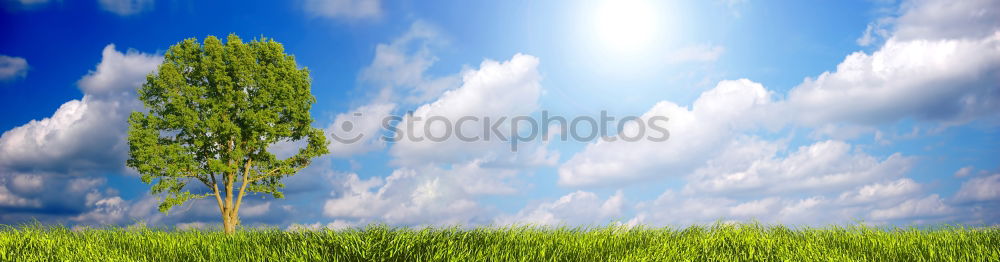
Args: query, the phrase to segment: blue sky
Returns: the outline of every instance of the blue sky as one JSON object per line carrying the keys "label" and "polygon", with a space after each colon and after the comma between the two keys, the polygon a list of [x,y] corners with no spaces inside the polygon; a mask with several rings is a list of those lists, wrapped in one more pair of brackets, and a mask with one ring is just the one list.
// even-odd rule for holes
{"label": "blue sky", "polygon": [[[496,3],[359,0],[307,0],[280,2],[113,0],[85,1],[23,0],[2,2],[0,64],[0,223],[13,224],[32,220],[77,225],[144,223],[169,226],[198,227],[219,223],[217,209],[211,201],[195,201],[163,215],[155,210],[157,199],[124,163],[127,156],[125,115],[141,108],[133,93],[171,45],[184,39],[235,33],[246,39],[262,36],[274,38],[311,71],[315,126],[331,134],[349,120],[366,139],[354,144],[331,143],[330,153],[288,180],[285,200],[251,196],[241,212],[243,224],[339,228],[377,222],[408,226],[464,224],[605,224],[611,222],[657,225],[682,225],[723,220],[815,225],[856,223],[891,224],[997,224],[1000,211],[1000,141],[997,128],[1000,96],[1000,5],[994,0],[827,1],[500,1]],[[515,153],[501,142],[379,142],[378,117],[414,111],[419,116],[539,116],[542,111],[571,118],[581,116],[597,117],[602,110],[613,116],[669,117],[670,140],[663,142],[529,141]],[[272,148],[278,154],[298,145],[291,141]]]}

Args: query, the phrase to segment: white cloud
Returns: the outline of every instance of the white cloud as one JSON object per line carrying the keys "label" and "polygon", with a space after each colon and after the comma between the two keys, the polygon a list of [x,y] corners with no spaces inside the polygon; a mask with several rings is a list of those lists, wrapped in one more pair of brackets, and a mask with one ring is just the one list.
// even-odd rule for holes
{"label": "white cloud", "polygon": [[[637,203],[635,207],[637,212],[631,222],[657,226],[662,225],[683,226],[706,223],[755,220],[765,223],[776,223],[798,225],[854,224],[858,219],[879,224],[904,221],[919,223],[931,223],[945,221],[958,210],[947,205],[935,194],[922,197],[916,195],[919,185],[907,180],[899,180],[890,182],[867,185],[854,190],[843,192],[840,198],[831,198],[825,195],[797,196],[785,194],[779,194],[746,200],[727,197],[697,196],[684,196],[668,190],[655,200]],[[859,201],[870,201],[865,204]]]}
{"label": "white cloud", "polygon": [[669,190],[654,200],[637,204],[636,208],[638,211],[635,217],[635,222],[651,225],[668,225],[683,226],[706,223],[755,220],[765,223],[771,223],[821,225],[832,223],[840,223],[854,219],[853,214],[844,210],[833,208],[831,201],[821,196],[816,196],[801,198],[778,197],[774,196],[744,201],[723,197],[683,197]]}
{"label": "white cloud", "polygon": [[23,207],[15,212],[11,212],[0,218],[4,221],[14,221],[36,216],[42,219],[61,219],[47,214],[79,214],[68,219],[80,223],[110,223],[121,219],[125,204],[117,195],[116,191],[105,186],[105,179],[91,177],[104,172],[123,171],[127,148],[124,140],[127,127],[126,117],[130,112],[141,108],[141,104],[135,99],[134,90],[141,84],[147,73],[152,72],[161,61],[161,57],[131,51],[124,53],[117,52],[112,44],[103,49],[102,61],[97,65],[97,69],[84,76],[78,83],[84,94],[83,99],[66,102],[50,117],[39,120],[34,120],[5,132],[0,137],[0,179],[6,181],[0,196],[5,207]]}
{"label": "white cloud", "polygon": [[971,38],[975,39],[988,38],[1000,29],[1000,5],[1000,1],[994,0],[972,0],[960,1],[938,0],[912,0],[901,3],[899,11],[902,15],[895,19],[894,35],[902,40],[927,39],[931,40],[940,39],[952,39]]}
{"label": "white cloud", "polygon": [[302,224],[294,223],[288,226],[286,230],[289,231],[314,231],[322,229],[339,230],[356,227],[363,226],[356,223],[344,220],[337,219],[324,225],[323,223],[317,222],[310,224]]}
{"label": "white cloud", "polygon": [[635,222],[651,225],[669,225],[686,226],[692,224],[698,224],[713,223],[717,221],[747,221],[753,219],[766,223],[819,224],[837,220],[833,216],[821,215],[821,211],[826,209],[827,201],[821,197],[813,197],[801,199],[788,199],[777,197],[769,197],[746,201],[739,201],[735,199],[720,197],[683,197],[670,191],[666,192],[654,200],[637,204]]}
{"label": "white cloud", "polygon": [[126,16],[133,15],[150,10],[154,7],[154,0],[97,0],[103,10],[114,13],[121,16]]}
{"label": "white cloud", "polygon": [[649,225],[684,225],[688,224],[709,222],[724,218],[729,213],[729,207],[737,205],[736,202],[730,199],[711,197],[697,198],[682,198],[672,191],[668,190],[652,201],[641,202],[636,205],[637,213],[635,217],[636,222]]}
{"label": "white cloud", "polygon": [[[790,91],[787,100],[772,102],[768,91],[753,82],[720,82],[720,86],[703,94],[689,110],[669,102],[660,102],[644,115],[659,115],[671,118],[667,128],[671,133],[671,140],[661,143],[593,143],[561,166],[559,172],[561,185],[593,185],[611,181],[625,181],[647,176],[664,176],[686,174],[719,151],[738,133],[754,128],[753,122],[758,121],[760,126],[774,128],[790,123],[819,127],[813,137],[825,136],[846,139],[877,130],[866,126],[894,122],[908,117],[954,124],[986,116],[1000,109],[1000,91],[995,83],[1000,75],[1000,32],[989,30],[987,34],[972,34],[962,39],[906,39],[893,36],[878,50],[871,54],[859,52],[850,55],[832,72],[827,72],[814,79],[808,79]],[[902,10],[910,10],[894,25],[902,29],[916,22],[916,5],[934,3],[914,2]],[[979,12],[980,1],[967,5],[958,5],[969,9],[958,13]],[[967,22],[979,25],[984,20],[976,16]],[[995,27],[992,22],[975,28],[990,30]],[[995,5],[981,12],[993,12]],[[727,88],[723,91],[722,85],[735,86]],[[734,88],[741,85],[750,88]]]}
{"label": "white cloud", "polygon": [[92,204],[92,209],[80,215],[70,218],[70,220],[83,224],[105,225],[125,222],[124,220],[128,205],[123,199],[117,196],[104,198],[97,201]]}
{"label": "white cloud", "polygon": [[0,81],[8,81],[20,78],[26,77],[27,73],[29,67],[26,59],[19,57],[13,57],[4,55],[0,55]]}
{"label": "white cloud", "polygon": [[477,200],[479,196],[490,195],[509,195],[517,192],[516,186],[519,182],[515,180],[518,170],[514,169],[483,167],[478,160],[444,169],[428,165],[416,168],[403,168],[395,170],[386,178],[374,177],[362,180],[355,174],[336,174],[330,179],[334,186],[333,197],[326,201],[323,214],[328,217],[344,219],[365,223],[375,221],[397,224],[416,225],[464,225],[485,223],[490,216],[491,208],[482,206]]}
{"label": "white cloud", "polygon": [[1000,20],[995,19],[1000,13],[1000,1],[994,0],[974,0],[957,2],[945,0],[911,0],[900,3],[898,10],[889,13],[900,15],[883,17],[869,24],[862,37],[857,40],[859,45],[866,46],[876,42],[879,38],[884,39],[895,37],[903,41],[920,39],[929,40],[976,38],[986,37],[1000,29]]}
{"label": "white cloud", "polygon": [[[427,70],[438,60],[431,52],[431,48],[446,44],[436,27],[422,21],[415,21],[407,32],[388,43],[378,45],[372,62],[359,74],[359,80],[377,87],[378,93],[373,100],[349,113],[340,114],[327,129],[343,138],[351,138],[363,133],[363,141],[352,143],[332,142],[330,148],[335,156],[350,156],[382,148],[387,144],[380,140],[382,135],[396,135],[400,140],[395,141],[390,151],[394,163],[404,165],[421,165],[428,162],[448,164],[463,163],[471,160],[536,165],[553,165],[558,158],[558,152],[549,152],[544,144],[530,142],[521,144],[517,153],[511,153],[510,145],[498,140],[498,134],[491,134],[491,141],[463,142],[454,134],[440,142],[429,141],[423,128],[426,120],[432,117],[443,117],[456,124],[459,118],[468,116],[480,118],[479,122],[467,121],[462,125],[461,134],[482,137],[485,132],[483,117],[494,119],[531,114],[537,107],[542,91],[539,83],[541,78],[537,70],[538,59],[529,55],[518,54],[503,63],[485,59],[478,70],[467,69],[460,74],[441,77],[427,76]],[[396,132],[381,132],[383,118],[398,108],[408,108],[412,105],[420,106],[401,122],[395,121]],[[499,127],[499,136],[510,138],[509,124],[505,123]],[[440,135],[443,127],[436,124],[429,134]],[[349,121],[354,132],[343,132],[344,124]],[[360,119],[354,112],[361,113]],[[415,128],[407,130],[410,124]]]}
{"label": "white cloud", "polygon": [[349,20],[357,20],[378,18],[382,15],[381,0],[305,0],[305,9],[310,15]]}
{"label": "white cloud", "polygon": [[0,169],[36,172],[78,173],[96,170],[115,170],[123,168],[126,151],[125,136],[127,128],[126,116],[134,110],[141,109],[142,105],[135,99],[134,90],[141,84],[147,73],[152,72],[161,61],[161,57],[135,52],[121,53],[115,50],[113,45],[109,45],[104,49],[102,60],[97,69],[82,78],[78,83],[85,96],[80,100],[72,100],[64,104],[50,117],[39,120],[33,120],[26,124],[4,132],[0,139]]}
{"label": "white cloud", "polygon": [[703,63],[716,61],[725,51],[724,46],[710,45],[693,45],[689,46],[686,46],[673,51],[667,57],[667,62],[674,64],[693,62]]}
{"label": "white cloud", "polygon": [[101,95],[121,93],[130,95],[135,93],[135,90],[144,83],[148,74],[152,73],[161,62],[163,57],[138,52],[134,50],[129,50],[125,53],[118,52],[112,43],[102,50],[102,61],[96,66],[96,70],[90,72],[82,78],[77,83],[84,94],[91,95]]}
{"label": "white cloud", "polygon": [[499,217],[496,222],[501,225],[518,224],[555,226],[553,225],[605,225],[615,219],[621,219],[626,207],[626,203],[622,191],[619,190],[613,195],[604,200],[600,199],[595,193],[583,191],[576,191],[563,196],[553,202],[543,202],[531,207],[527,207],[513,216]]}
{"label": "white cloud", "polygon": [[838,201],[842,204],[876,204],[879,202],[892,202],[892,200],[902,197],[908,197],[913,195],[921,190],[921,186],[914,181],[908,178],[901,178],[894,181],[882,183],[878,183],[862,186],[856,190],[844,192],[839,196]]}
{"label": "white cloud", "polygon": [[325,129],[329,136],[335,136],[341,140],[330,138],[328,147],[332,156],[345,157],[361,154],[375,150],[384,148],[386,143],[382,138],[383,119],[389,116],[395,108],[395,104],[369,104],[355,109],[348,113],[342,113],[337,115],[332,124]]}
{"label": "white cloud", "polygon": [[[452,136],[440,142],[428,141],[421,122],[433,116],[445,117],[455,124],[460,117],[467,116],[498,118],[530,114],[536,110],[541,91],[537,58],[519,53],[503,63],[485,59],[478,70],[465,70],[461,75],[436,78],[427,76],[426,72],[437,59],[430,52],[430,47],[442,44],[435,28],[418,21],[402,36],[387,44],[378,44],[373,62],[362,71],[358,79],[379,88],[379,93],[371,102],[354,110],[361,113],[362,117],[377,116],[372,119],[357,119],[352,111],[339,115],[328,129],[337,132],[350,120],[352,129],[365,134],[366,140],[357,143],[330,145],[334,155],[349,156],[384,147],[386,143],[380,142],[382,118],[398,108],[425,102],[400,122],[394,123],[398,132],[385,134],[402,137],[389,150],[392,162],[401,166],[384,179],[380,177],[361,179],[355,174],[333,174],[333,194],[324,204],[323,215],[352,225],[377,221],[396,224],[421,225],[481,224],[491,222],[494,208],[477,202],[483,195],[506,195],[518,192],[517,176],[525,166],[553,165],[558,158],[558,153],[548,151],[545,144],[533,143],[521,145],[517,153],[510,152],[509,146],[492,137],[492,141],[464,142]],[[462,134],[481,136],[483,132],[482,122],[463,125]],[[501,135],[509,138],[509,128],[504,124]],[[410,135],[424,137],[423,141],[407,139]],[[412,123],[416,128],[408,132],[406,126]],[[351,138],[356,134],[348,133],[340,137]]]}
{"label": "white cloud", "polygon": [[[912,2],[905,4],[903,19],[883,19],[871,26],[862,42],[873,42],[878,35],[888,40],[872,54],[860,52],[848,56],[835,70],[807,80],[790,91],[787,99],[774,102],[764,88],[730,88],[730,92],[707,91],[689,109],[663,101],[646,113],[670,117],[671,140],[663,143],[593,143],[559,167],[560,184],[571,186],[599,185],[642,178],[689,174],[682,195],[668,190],[656,200],[638,203],[633,221],[654,224],[682,224],[712,222],[718,219],[744,220],[754,218],[771,222],[817,224],[846,222],[861,219],[879,222],[916,222],[951,221],[958,210],[974,212],[982,217],[996,210],[962,208],[947,206],[937,194],[920,196],[924,187],[904,175],[913,164],[913,159],[896,154],[883,158],[868,155],[850,144],[838,141],[823,141],[801,147],[783,157],[786,145],[781,141],[763,141],[756,137],[741,134],[762,127],[774,129],[790,124],[814,127],[812,138],[830,137],[850,139],[872,132],[879,134],[879,143],[890,143],[876,126],[909,118],[955,124],[990,116],[1000,107],[1000,94],[995,83],[1000,72],[1000,35],[993,20],[986,22],[978,13],[992,13],[997,4],[979,1],[947,7],[964,6],[965,10],[941,12],[945,16],[964,12],[969,19],[947,18],[954,26],[917,30],[916,10],[915,6],[934,2]],[[969,181],[955,198],[956,202],[973,202],[977,199],[994,199],[993,195]],[[887,136],[905,138],[920,135],[919,127],[909,134]],[[974,29],[947,31],[964,22]],[[992,184],[985,177],[978,184]]]}
{"label": "white cloud", "polygon": [[856,40],[857,44],[864,46],[869,46],[882,39],[885,39],[889,37],[890,33],[886,27],[890,25],[895,19],[889,18],[883,18],[875,21],[869,24],[861,37]]}
{"label": "white cloud", "polygon": [[734,206],[730,208],[730,214],[741,217],[760,217],[771,213],[780,203],[780,198],[772,197],[761,199],[743,203]]}
{"label": "white cloud", "polygon": [[67,222],[67,220],[85,224],[96,223],[109,223],[120,220],[120,216],[123,205],[116,190],[107,187],[105,178],[71,177],[55,174],[0,173],[0,223],[16,223],[35,219],[48,222]]}
{"label": "white cloud", "polygon": [[1000,174],[994,174],[989,176],[972,178],[967,181],[962,183],[961,187],[955,195],[954,199],[959,202],[976,202],[1000,200]]}
{"label": "white cloud", "polygon": [[439,59],[431,53],[432,48],[442,47],[446,43],[436,27],[423,21],[417,21],[412,24],[407,32],[387,44],[377,44],[375,51],[375,55],[371,64],[362,70],[359,79],[378,88],[379,94],[373,103],[401,102],[406,104],[423,103],[429,101],[437,97],[446,90],[457,88],[461,83],[461,79],[456,75],[433,77],[427,75],[427,71]]}
{"label": "white cloud", "polygon": [[955,212],[954,208],[947,206],[937,194],[933,194],[924,198],[908,200],[894,207],[885,209],[873,210],[870,215],[871,218],[877,220],[894,220],[907,218],[912,219],[940,217]]}
{"label": "white cloud", "polygon": [[757,83],[743,79],[732,81],[722,81],[714,89],[704,92],[694,103],[691,110],[666,101],[658,103],[640,117],[644,122],[655,116],[669,117],[669,121],[663,125],[669,132],[670,137],[667,141],[657,142],[644,139],[633,143],[620,140],[609,142],[601,140],[590,144],[582,151],[573,156],[559,168],[559,183],[568,186],[585,186],[634,181],[641,178],[684,175],[689,173],[719,152],[735,136],[735,130],[755,126],[757,119],[764,119],[759,116],[758,108],[771,103],[770,92]]}
{"label": "white cloud", "polygon": [[[168,213],[159,212],[158,205],[163,201],[161,196],[147,194],[137,199],[125,201],[119,224],[137,220],[149,225],[173,225],[183,228],[187,225],[197,228],[203,228],[203,226],[218,226],[220,222],[220,215],[219,210],[214,199],[210,197],[201,199],[190,200],[182,205],[173,207]],[[269,225],[287,223],[296,218],[303,218],[302,214],[293,212],[296,210],[277,205],[276,201],[281,201],[248,196],[243,200],[240,210],[240,222],[242,226]]]}
{"label": "white cloud", "polygon": [[[346,141],[341,142],[331,138],[330,148],[332,155],[340,157],[348,157],[384,148],[386,143],[381,139],[384,118],[389,116],[400,106],[404,107],[433,100],[447,90],[457,88],[461,83],[457,76],[434,77],[428,76],[425,72],[438,60],[431,52],[431,48],[445,44],[436,27],[422,21],[415,21],[406,32],[389,43],[376,45],[375,55],[371,63],[363,69],[359,76],[359,80],[366,85],[372,85],[377,92],[374,98],[365,105],[355,108],[349,112],[338,114],[326,131]],[[357,135],[361,135],[360,141],[350,142]],[[348,131],[344,127],[348,127],[352,130]]]}
{"label": "white cloud", "polygon": [[901,3],[898,17],[884,17],[869,26],[859,43],[866,44],[874,41],[873,33],[887,39],[879,49],[871,53],[857,52],[846,57],[834,72],[826,72],[815,78],[809,78],[789,92],[788,104],[800,121],[815,125],[832,121],[871,125],[894,122],[907,117],[956,124],[982,117],[989,117],[1000,108],[1000,91],[997,84],[1000,74],[1000,18],[1000,0],[977,0],[957,2],[944,0],[913,0]]}
{"label": "white cloud", "polygon": [[[497,134],[510,139],[510,121],[505,121],[498,130],[500,134],[489,133],[489,142],[482,138],[472,142],[460,141],[456,133],[461,132],[463,136],[484,138],[488,128],[484,127],[485,118],[489,117],[494,123],[503,117],[508,118],[529,115],[538,108],[538,102],[542,92],[540,82],[541,78],[537,68],[539,60],[531,55],[516,54],[510,60],[503,62],[488,60],[481,63],[479,70],[469,70],[464,73],[461,87],[444,93],[434,102],[420,106],[411,115],[407,115],[398,125],[396,135],[401,139],[394,144],[390,151],[396,162],[405,165],[431,162],[444,163],[457,163],[480,158],[496,158],[512,154],[510,144],[501,142]],[[452,126],[451,135],[446,137],[448,130],[440,121],[435,121],[425,130],[426,121],[431,118],[442,118],[455,125],[462,117],[478,117],[479,121],[467,121],[459,127]],[[430,140],[431,137],[446,138],[437,142]],[[519,149],[518,154],[524,154],[529,150]],[[412,130],[407,130],[408,126],[413,126]]]}
{"label": "white cloud", "polygon": [[11,186],[18,189],[18,191],[32,193],[39,193],[44,189],[43,184],[43,180],[41,176],[27,175],[22,174],[12,176],[9,182]]}
{"label": "white cloud", "polygon": [[244,217],[254,217],[263,215],[272,210],[271,206],[271,202],[265,202],[256,204],[251,203],[243,204],[240,208],[240,215]]}
{"label": "white cloud", "polygon": [[[776,151],[771,151],[759,158],[747,157],[740,161],[722,160],[710,160],[706,166],[695,171],[684,188],[684,193],[689,194],[709,193],[730,195],[735,194],[778,194],[792,192],[827,192],[849,188],[862,184],[900,176],[907,173],[913,161],[898,154],[894,154],[883,160],[861,153],[852,153],[851,145],[838,141],[822,141],[809,146],[803,146],[783,159],[775,157]],[[749,142],[744,145],[737,144],[726,150],[746,151],[769,147],[755,142]]]}
{"label": "white cloud", "polygon": [[961,168],[954,173],[953,176],[956,177],[960,178],[968,176],[974,172],[975,168],[971,166],[967,166]]}
{"label": "white cloud", "polygon": [[[25,207],[32,208],[40,208],[43,204],[37,199],[29,199],[19,196],[8,190],[6,186],[0,186],[0,207],[6,207],[21,208]],[[6,177],[0,177],[0,180],[7,184]]]}
{"label": "white cloud", "polygon": [[[848,140],[875,131],[880,143],[891,143],[886,138],[917,136],[920,129],[916,126],[912,135],[885,135],[876,126],[909,118],[954,124],[990,116],[1000,104],[996,81],[1000,71],[1000,37],[993,14],[997,6],[993,0],[934,7],[945,2],[917,1],[904,3],[899,17],[881,19],[869,27],[860,44],[873,44],[878,36],[886,40],[875,52],[850,54],[835,70],[807,80],[790,91],[786,100],[773,101],[771,92],[750,80],[725,81],[700,96],[690,108],[665,101],[655,105],[641,117],[667,116],[671,140],[660,143],[598,141],[590,144],[559,167],[559,184],[566,186],[608,185],[658,177],[686,175],[687,182],[680,193],[668,190],[656,200],[640,202],[632,207],[619,194],[604,200],[589,192],[577,191],[554,201],[529,205],[515,214],[494,219],[504,223],[528,222],[542,224],[591,224],[635,210],[630,223],[679,224],[712,222],[718,219],[744,220],[754,218],[767,222],[812,224],[851,223],[857,218],[879,223],[949,221],[961,210],[983,215],[995,211],[948,206],[937,194],[923,195],[925,187],[905,176],[915,159],[896,153],[881,158],[867,154],[858,146],[835,140],[819,141],[789,151],[785,141],[767,141],[743,133],[760,128],[776,129],[789,124],[817,127],[812,138],[829,137]],[[997,175],[966,181],[953,199],[959,203],[996,200]],[[714,46],[692,46],[674,55],[672,62],[707,62],[717,60],[725,48]],[[447,104],[448,91],[439,101],[423,106],[450,112],[465,108]],[[422,151],[405,145],[392,150],[408,149],[435,157],[460,150],[444,147],[443,151]],[[410,63],[415,69],[426,68],[426,64]],[[939,12],[924,12],[936,8],[950,9]],[[397,158],[407,159],[407,155],[393,152]],[[484,152],[480,147],[469,152]]]}
{"label": "white cloud", "polygon": [[903,41],[892,37],[878,50],[871,54],[859,52],[850,55],[832,72],[826,72],[814,79],[808,79],[790,91],[787,103],[799,121],[813,125],[832,122],[845,122],[863,124],[891,123],[906,117],[949,122],[959,122],[982,116],[987,116],[999,109],[1000,96],[995,83],[1000,72],[1000,32],[982,39],[963,40],[921,40]]}

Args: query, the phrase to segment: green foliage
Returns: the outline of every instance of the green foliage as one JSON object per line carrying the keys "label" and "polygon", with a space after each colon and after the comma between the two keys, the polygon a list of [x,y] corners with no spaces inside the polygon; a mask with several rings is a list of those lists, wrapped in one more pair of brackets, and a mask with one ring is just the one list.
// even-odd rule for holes
{"label": "green foliage", "polygon": [[[165,195],[159,209],[164,212],[191,199],[215,196],[224,218],[230,216],[235,219],[244,192],[258,192],[281,198],[282,177],[292,175],[309,164],[312,159],[328,152],[325,137],[321,130],[313,127],[309,111],[315,100],[310,91],[309,70],[298,67],[293,56],[285,54],[282,44],[266,38],[245,43],[237,35],[230,35],[225,43],[210,35],[201,45],[194,39],[187,39],[169,48],[163,62],[137,92],[148,111],[131,113],[128,140],[131,153],[126,165],[137,169],[145,183],[154,183],[151,193]],[[281,141],[301,141],[308,142],[295,156],[280,160],[266,149],[271,145]],[[192,193],[191,182],[203,184],[208,187],[209,193]]]}
{"label": "green foliage", "polygon": [[579,228],[523,227],[442,228],[412,229],[371,226],[361,229],[286,232],[274,229],[245,230],[229,235],[217,231],[197,230],[170,231],[145,228],[114,228],[73,231],[60,227],[29,226],[17,228],[8,226],[0,230],[0,261],[342,261],[996,261],[1000,260],[1000,228],[949,227],[932,229],[902,228],[877,228],[862,226],[794,229],[782,226],[765,226],[757,224],[717,224],[709,226],[694,226],[686,228],[606,227]]}

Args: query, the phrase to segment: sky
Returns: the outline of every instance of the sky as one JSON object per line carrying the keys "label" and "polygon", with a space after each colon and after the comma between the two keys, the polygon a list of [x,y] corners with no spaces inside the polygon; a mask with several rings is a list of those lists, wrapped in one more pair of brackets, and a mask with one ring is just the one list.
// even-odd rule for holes
{"label": "sky", "polygon": [[[222,222],[212,199],[195,200],[164,213],[156,209],[162,196],[152,195],[135,170],[126,167],[128,114],[144,109],[134,93],[161,62],[169,47],[185,39],[236,34],[245,39],[274,38],[310,73],[314,124],[330,137],[362,136],[353,144],[330,138],[329,153],[285,181],[285,198],[249,195],[240,211],[242,225],[290,228],[344,228],[379,223],[401,226],[484,225],[605,225],[610,223],[672,226],[735,221],[755,221],[793,225],[871,224],[880,225],[996,225],[1000,218],[1000,0],[806,1],[723,0],[717,1],[399,1],[371,0],[219,1],[167,0],[5,0],[0,3],[0,182],[0,224],[35,222],[79,226],[143,224],[184,228],[211,227]],[[381,121],[388,116],[403,116],[401,124],[435,116],[452,122],[464,117],[562,116],[599,118],[601,114],[636,120],[620,127],[612,124],[605,138],[637,133],[637,122],[663,117],[667,140],[607,141],[601,138],[561,140],[559,131],[517,143],[516,152],[509,141],[412,140],[384,141]],[[283,141],[268,149],[279,156],[295,151],[301,141]],[[504,122],[502,136],[526,132]],[[542,123],[542,127],[560,131],[561,124]],[[479,125],[458,130],[484,132]],[[428,135],[440,130],[403,132]]]}

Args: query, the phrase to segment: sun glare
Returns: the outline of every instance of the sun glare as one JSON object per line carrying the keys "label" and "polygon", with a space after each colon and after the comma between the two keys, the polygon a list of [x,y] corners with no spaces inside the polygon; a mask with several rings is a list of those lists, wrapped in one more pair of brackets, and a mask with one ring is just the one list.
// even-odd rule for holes
{"label": "sun glare", "polygon": [[620,52],[638,52],[648,48],[656,37],[658,20],[654,7],[651,2],[642,0],[606,0],[597,5],[595,24],[597,36],[604,45],[609,49]]}

